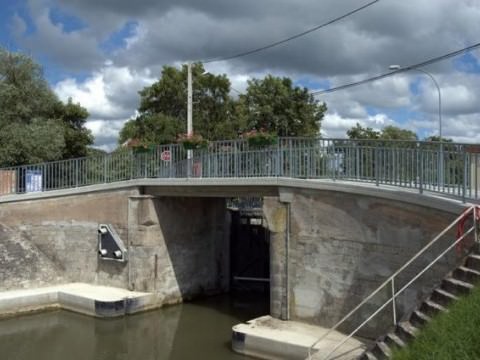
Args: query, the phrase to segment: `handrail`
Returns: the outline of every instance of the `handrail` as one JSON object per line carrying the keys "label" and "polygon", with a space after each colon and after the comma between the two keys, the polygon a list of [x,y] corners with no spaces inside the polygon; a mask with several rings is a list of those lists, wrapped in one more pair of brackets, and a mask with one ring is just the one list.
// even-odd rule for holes
{"label": "handrail", "polygon": [[[324,359],[328,360],[330,355],[334,354],[343,344],[351,338],[367,323],[390,303],[395,301],[396,297],[401,293],[419,277],[424,273],[449,251],[463,240],[468,235],[473,231],[477,231],[478,212],[480,211],[480,207],[473,205],[468,208],[440,233],[432,240],[427,244],[408,261],[386,280],[382,284],[363,300],[353,309],[325,333],[310,346],[308,350],[308,359],[310,359],[315,346],[323,340],[340,326],[354,314],[364,305],[390,283],[393,283],[396,276],[397,276],[414,261],[440,239],[449,231],[467,216],[473,213],[474,225],[465,232],[452,244],[436,258],[432,261],[420,272],[397,292],[392,292],[392,297],[364,321],[333,349]],[[394,311],[393,315],[394,319],[394,323],[396,323],[396,312]],[[394,289],[392,284],[392,290]]]}
{"label": "handrail", "polygon": [[[192,177],[215,178],[278,177],[317,179],[325,179],[373,183],[378,186],[386,185],[434,192],[465,201],[469,199],[480,199],[480,155],[464,144],[446,143],[440,148],[438,143],[413,141],[335,139],[279,137],[277,144],[261,148],[249,145],[246,139],[228,140],[211,142],[208,148],[193,150],[193,159],[187,159],[187,152],[181,144],[160,145],[149,148],[147,152],[137,152],[127,149],[108,154],[65,160],[0,168],[0,196],[35,191],[47,191],[142,178],[188,178]],[[440,167],[447,171],[439,172]]]}

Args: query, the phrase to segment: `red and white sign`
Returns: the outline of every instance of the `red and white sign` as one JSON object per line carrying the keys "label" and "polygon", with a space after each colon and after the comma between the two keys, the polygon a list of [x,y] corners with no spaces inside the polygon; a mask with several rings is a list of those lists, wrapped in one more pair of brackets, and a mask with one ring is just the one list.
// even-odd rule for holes
{"label": "red and white sign", "polygon": [[169,150],[166,150],[162,151],[162,152],[160,156],[161,160],[166,161],[171,161],[171,151]]}

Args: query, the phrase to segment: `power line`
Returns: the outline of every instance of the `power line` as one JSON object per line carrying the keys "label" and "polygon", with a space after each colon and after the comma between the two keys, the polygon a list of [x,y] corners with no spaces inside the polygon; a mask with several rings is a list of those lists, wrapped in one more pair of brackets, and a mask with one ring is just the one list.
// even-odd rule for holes
{"label": "power line", "polygon": [[236,58],[242,57],[266,50],[272,48],[290,41],[301,37],[325,27],[348,17],[369,7],[380,1],[381,0],[375,0],[368,3],[345,14],[331,20],[327,22],[302,32],[289,37],[264,46],[232,55],[223,57],[219,57],[202,60],[199,61],[205,64],[209,63],[230,60]]}
{"label": "power line", "polygon": [[320,95],[334,92],[361,85],[378,80],[392,76],[399,73],[422,67],[436,63],[459,55],[474,49],[480,47],[480,43],[477,43],[470,46],[427,60],[423,62],[401,68],[401,69],[393,71],[379,75],[352,83],[342,85],[329,89],[310,92],[311,95]]}

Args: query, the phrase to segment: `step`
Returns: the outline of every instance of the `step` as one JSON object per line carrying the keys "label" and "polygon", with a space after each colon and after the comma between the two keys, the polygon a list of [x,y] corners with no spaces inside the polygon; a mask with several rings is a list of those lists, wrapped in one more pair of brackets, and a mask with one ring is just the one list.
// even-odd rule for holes
{"label": "step", "polygon": [[411,315],[410,317],[410,321],[414,326],[419,327],[426,325],[427,323],[431,321],[431,317],[425,314],[419,310],[415,310]]}
{"label": "step", "polygon": [[359,359],[360,360],[378,360],[378,358],[373,354],[369,351],[365,351]]}
{"label": "step", "polygon": [[471,283],[475,283],[479,281],[480,279],[480,271],[475,270],[464,266],[459,266],[453,273],[453,277],[456,279],[467,282]]}
{"label": "step", "polygon": [[391,354],[391,350],[389,346],[384,342],[382,341],[378,341],[370,351],[376,358],[380,360],[382,359],[386,359],[390,358]]}
{"label": "step", "polygon": [[395,332],[402,340],[406,343],[414,339],[419,330],[409,322],[408,321],[406,322],[400,322],[397,326]]}
{"label": "step", "polygon": [[474,270],[480,271],[480,255],[474,254],[470,254],[467,258],[466,263],[466,267],[467,267]]}
{"label": "step", "polygon": [[458,297],[443,289],[439,288],[435,289],[430,297],[431,300],[438,304],[443,306],[447,306],[452,302],[458,300]]}
{"label": "step", "polygon": [[391,332],[387,334],[384,340],[385,343],[391,348],[398,347],[402,348],[406,346],[406,343],[396,334]]}
{"label": "step", "polygon": [[442,283],[441,288],[455,295],[463,295],[467,294],[472,290],[474,286],[470,283],[459,280],[452,278],[447,278],[442,281]]}
{"label": "step", "polygon": [[420,309],[420,311],[426,315],[431,317],[441,312],[449,312],[446,308],[432,300],[426,300],[421,304]]}

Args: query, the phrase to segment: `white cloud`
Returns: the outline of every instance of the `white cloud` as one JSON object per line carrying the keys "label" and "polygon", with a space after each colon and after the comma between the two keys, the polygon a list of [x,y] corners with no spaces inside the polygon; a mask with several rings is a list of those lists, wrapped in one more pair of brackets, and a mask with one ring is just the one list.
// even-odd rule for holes
{"label": "white cloud", "polygon": [[125,67],[119,68],[107,65],[83,81],[78,81],[72,78],[65,79],[56,84],[54,89],[58,96],[64,101],[71,97],[74,102],[79,102],[90,112],[90,117],[87,123],[87,127],[92,130],[96,140],[95,145],[102,145],[104,149],[111,149],[115,146],[118,133],[125,121],[135,115],[135,110],[138,105],[139,100],[138,91],[144,87],[149,85],[155,81],[148,70],[140,73]]}
{"label": "white cloud", "polygon": [[[37,54],[45,54],[67,69],[82,69],[92,75],[79,82],[74,77],[63,80],[54,87],[62,99],[70,96],[87,107],[96,121],[115,121],[117,125],[133,114],[138,103],[138,90],[154,81],[164,65],[180,64],[185,61],[233,54],[270,43],[322,23],[359,6],[358,0],[326,1],[304,0],[301,6],[290,0],[246,0],[241,2],[182,0],[171,2],[148,0],[123,0],[109,1],[87,0],[30,0],[29,6],[37,31],[27,35],[25,22],[18,15],[12,19],[12,28],[23,45]],[[480,31],[480,0],[435,0],[406,0],[402,1],[381,1],[365,10],[324,29],[278,47],[237,60],[207,64],[206,69],[214,74],[227,73],[235,89],[244,92],[248,78],[262,78],[267,73],[322,83],[326,81],[335,86],[386,72],[390,64],[411,65],[477,42]],[[345,136],[345,131],[357,123],[375,128],[388,124],[394,124],[424,133],[435,134],[438,127],[438,98],[433,84],[425,75],[408,72],[365,85],[321,96],[318,100],[326,102],[329,110],[323,124],[323,131],[330,136]],[[449,60],[424,69],[433,73],[442,90],[444,135],[460,139],[476,139],[480,112],[476,99],[480,98],[480,74],[465,73]],[[82,19],[88,25],[84,29],[66,33],[60,24],[54,25],[48,16],[48,7],[53,4]],[[98,44],[129,22],[135,23],[134,31],[124,41],[125,46],[106,53]],[[95,133],[105,132],[95,125]],[[472,54],[478,58],[478,51]]]}

